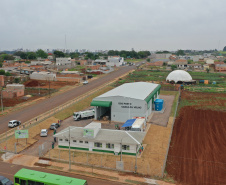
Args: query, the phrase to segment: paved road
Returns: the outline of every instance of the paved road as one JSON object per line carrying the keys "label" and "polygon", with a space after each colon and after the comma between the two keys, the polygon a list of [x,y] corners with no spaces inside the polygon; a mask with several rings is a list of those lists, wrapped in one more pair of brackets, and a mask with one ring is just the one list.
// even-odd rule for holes
{"label": "paved road", "polygon": [[21,110],[14,112],[10,113],[6,116],[0,117],[0,134],[10,129],[7,126],[8,122],[15,119],[21,121],[22,123],[36,117],[41,114],[58,106],[81,95],[110,81],[130,71],[131,70],[136,68],[136,66],[123,66],[125,67],[120,67],[119,70],[113,72],[108,74],[108,75],[102,77],[91,82],[87,85],[81,86],[77,88],[70,90],[66,92],[44,100],[39,102],[34,105],[31,105]]}
{"label": "paved road", "polygon": [[65,176],[77,178],[83,179],[87,180],[88,184],[91,185],[118,185],[122,184],[122,183],[110,181],[98,179],[90,177],[75,174],[71,174],[67,172],[65,172],[55,171],[43,168],[35,167],[25,167],[21,165],[17,165],[8,163],[0,162],[0,177],[1,175],[6,177],[13,181],[14,174],[22,168],[25,168],[39,171],[51,173]]}

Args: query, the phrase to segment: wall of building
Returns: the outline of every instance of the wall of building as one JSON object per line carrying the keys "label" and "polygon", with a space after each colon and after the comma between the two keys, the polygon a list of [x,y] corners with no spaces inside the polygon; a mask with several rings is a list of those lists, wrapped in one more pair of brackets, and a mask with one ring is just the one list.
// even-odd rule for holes
{"label": "wall of building", "polygon": [[4,85],[4,75],[0,75],[0,86],[3,87]]}
{"label": "wall of building", "polygon": [[24,90],[23,89],[21,90],[9,90],[5,91],[7,90],[2,91],[2,95],[4,99],[5,98],[8,99],[6,98],[12,99],[12,98],[24,96]]}
{"label": "wall of building", "polygon": [[56,80],[58,81],[62,81],[73,82],[80,83],[80,78],[76,78],[66,77],[57,77]]}
{"label": "wall of building", "polygon": [[[102,147],[95,147],[94,142],[95,144],[95,141],[88,141],[84,138],[81,140],[76,140],[71,139],[70,142],[70,148],[72,149],[83,150],[92,151],[101,152],[112,153],[116,153],[120,154],[121,150],[121,143],[111,143],[109,144],[114,144],[114,148],[108,148],[107,149],[106,144],[110,142],[104,142],[97,141],[97,142],[102,143]],[[122,149],[122,153],[124,154],[135,155],[136,153],[136,145],[129,145],[129,150],[126,150]],[[69,142],[64,140],[66,139],[64,138],[58,138],[58,144],[59,148],[69,148]],[[123,142],[123,138],[122,141],[122,145],[124,145]],[[84,143],[80,143],[80,141],[81,141]],[[87,143],[85,141],[89,142]],[[75,141],[77,142],[74,142]]]}

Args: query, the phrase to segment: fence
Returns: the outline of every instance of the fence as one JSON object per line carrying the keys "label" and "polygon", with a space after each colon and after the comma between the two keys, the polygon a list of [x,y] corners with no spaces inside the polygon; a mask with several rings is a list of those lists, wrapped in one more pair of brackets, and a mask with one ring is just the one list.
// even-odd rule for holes
{"label": "fence", "polygon": [[173,130],[174,125],[177,113],[177,109],[180,101],[181,92],[179,87],[179,94],[176,107],[174,114],[173,122],[170,135],[168,143],[167,150],[164,162],[162,169],[162,176],[161,174],[162,178],[164,175],[164,171],[166,166],[167,158],[168,154],[171,141]]}
{"label": "fence", "polygon": [[[122,155],[122,161],[120,161],[120,155],[116,155],[107,153],[95,152],[79,151],[71,149],[70,153],[70,157],[69,156],[69,151],[65,149],[61,149],[55,148],[57,149],[49,150],[45,155],[41,155],[41,157],[43,157],[47,159],[49,159],[53,162],[57,162],[68,163],[69,166],[69,158],[71,158],[70,159],[71,169],[75,169],[74,166],[79,165],[90,167],[102,168],[107,169],[120,171],[127,172],[136,172],[141,174],[153,176],[159,173],[160,169],[155,169],[151,168],[151,164],[148,163],[144,164],[141,162],[137,162],[137,166],[136,163],[136,157],[134,156]],[[117,167],[119,163],[123,164],[123,168],[119,168]],[[137,161],[142,160],[140,157]]]}

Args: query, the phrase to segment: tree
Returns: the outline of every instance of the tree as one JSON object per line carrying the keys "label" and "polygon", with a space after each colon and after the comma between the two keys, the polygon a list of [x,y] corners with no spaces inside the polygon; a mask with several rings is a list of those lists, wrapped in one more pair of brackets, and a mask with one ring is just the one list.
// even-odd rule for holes
{"label": "tree", "polygon": [[223,49],[223,51],[226,51],[226,45]]}
{"label": "tree", "polygon": [[15,59],[12,55],[6,54],[1,54],[0,57],[0,62],[3,62],[5,60],[14,60]]}
{"label": "tree", "polygon": [[184,50],[178,50],[176,53],[177,56],[181,55],[181,56],[185,55]]}
{"label": "tree", "polygon": [[225,58],[224,63],[226,63],[226,59]]}
{"label": "tree", "polygon": [[14,83],[19,83],[20,82],[20,78],[15,78],[14,81]]}
{"label": "tree", "polygon": [[27,59],[27,53],[20,51],[18,51],[13,54],[16,56],[20,56],[22,60],[23,59]]}
{"label": "tree", "polygon": [[0,75],[5,75],[5,70],[0,70]]}
{"label": "tree", "polygon": [[11,73],[7,72],[6,71],[5,76],[11,76]]}
{"label": "tree", "polygon": [[171,69],[172,71],[176,69],[177,69],[177,65],[171,65]]}
{"label": "tree", "polygon": [[210,69],[209,71],[209,68],[206,68],[207,73],[209,73]]}
{"label": "tree", "polygon": [[193,62],[193,60],[188,60],[188,64],[192,64]]}
{"label": "tree", "polygon": [[40,49],[37,51],[36,52],[37,57],[46,58],[48,57],[48,54],[44,51],[41,49]]}
{"label": "tree", "polygon": [[149,58],[145,60],[148,62],[150,62],[150,58]]}
{"label": "tree", "polygon": [[64,53],[61,51],[56,50],[55,52],[54,50],[54,54],[56,58],[61,57],[65,57],[65,53]]}
{"label": "tree", "polygon": [[27,58],[30,59],[36,59],[37,57],[36,53],[34,52],[28,52],[27,54]]}
{"label": "tree", "polygon": [[71,58],[79,58],[79,53],[75,53],[73,52],[69,54]]}

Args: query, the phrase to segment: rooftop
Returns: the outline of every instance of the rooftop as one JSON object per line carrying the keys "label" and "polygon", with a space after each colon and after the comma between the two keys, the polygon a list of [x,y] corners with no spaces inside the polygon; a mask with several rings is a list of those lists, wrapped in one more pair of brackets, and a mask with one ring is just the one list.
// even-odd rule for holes
{"label": "rooftop", "polygon": [[118,87],[114,88],[114,89],[95,98],[93,99],[95,100],[99,98],[103,98],[115,96],[119,96],[132,98],[137,99],[145,100],[151,92],[155,90],[159,85],[159,84],[150,83],[146,82],[135,82],[133,83],[126,83]]}
{"label": "rooftop", "polygon": [[[142,143],[146,133],[144,132],[128,131],[118,130],[104,129],[100,129],[95,138],[83,137],[83,133],[84,127],[79,127],[71,126],[70,129],[70,133],[71,139],[79,140],[80,139],[81,140],[101,142],[106,142],[121,143],[121,142],[124,144],[139,144],[135,141],[137,141],[140,143]],[[54,137],[67,138],[68,138],[69,134],[69,127],[54,135],[56,136]]]}

